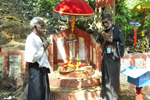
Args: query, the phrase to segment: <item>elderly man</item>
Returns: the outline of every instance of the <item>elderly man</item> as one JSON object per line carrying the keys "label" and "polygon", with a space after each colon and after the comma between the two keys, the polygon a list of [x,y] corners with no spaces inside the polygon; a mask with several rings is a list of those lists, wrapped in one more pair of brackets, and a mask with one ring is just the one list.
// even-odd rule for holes
{"label": "elderly man", "polygon": [[112,19],[110,14],[109,13],[105,13],[101,15],[102,25],[103,25],[105,30],[104,29],[101,33],[101,36],[99,36],[98,40],[101,44],[101,47],[103,51],[102,56],[102,58],[103,56],[101,65],[102,77],[102,89],[100,97],[101,100],[118,100],[119,88],[119,82],[120,64],[120,59],[124,54],[124,49],[125,45],[123,33],[121,29],[121,28],[118,27],[112,24]]}
{"label": "elderly man", "polygon": [[28,86],[28,100],[50,100],[50,90],[48,76],[48,72],[50,68],[51,68],[47,57],[48,57],[48,53],[47,49],[50,43],[50,39],[48,39],[45,41],[43,37],[40,35],[44,34],[45,30],[45,24],[43,20],[43,18],[39,17],[35,17],[30,21],[30,25],[33,29],[33,30],[28,36],[26,40],[25,49],[25,56],[24,60],[29,63],[28,69],[29,68]]}

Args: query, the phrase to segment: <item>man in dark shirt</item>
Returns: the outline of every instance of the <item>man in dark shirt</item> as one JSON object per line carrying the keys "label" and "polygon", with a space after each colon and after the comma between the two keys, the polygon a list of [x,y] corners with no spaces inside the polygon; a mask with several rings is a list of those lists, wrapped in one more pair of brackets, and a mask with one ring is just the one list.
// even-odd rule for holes
{"label": "man in dark shirt", "polygon": [[101,94],[100,96],[101,100],[118,100],[119,88],[119,82],[120,64],[120,58],[123,57],[124,53],[124,49],[125,45],[123,33],[121,29],[121,28],[118,27],[112,24],[112,19],[110,14],[109,13],[105,13],[101,15],[102,25],[103,25],[105,30],[102,31],[98,39],[99,43],[100,41],[102,52],[103,50],[102,57],[103,57],[102,60],[101,68],[102,74],[102,89]]}

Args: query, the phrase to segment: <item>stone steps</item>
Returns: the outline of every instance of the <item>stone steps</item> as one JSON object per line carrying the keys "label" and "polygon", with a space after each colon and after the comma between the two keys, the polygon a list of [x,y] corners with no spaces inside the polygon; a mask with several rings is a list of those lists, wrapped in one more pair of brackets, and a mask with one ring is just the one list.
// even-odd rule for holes
{"label": "stone steps", "polygon": [[50,86],[59,87],[74,88],[79,88],[90,87],[99,86],[101,82],[100,80],[101,76],[102,75],[98,75],[100,74],[96,72],[92,75],[87,77],[61,77],[58,71],[56,71],[50,74],[49,75],[49,80]]}
{"label": "stone steps", "polygon": [[[95,73],[90,76],[84,77],[65,77],[67,76],[62,77],[62,75],[60,75],[58,71],[56,71],[50,74],[49,75],[49,79],[51,95],[51,99],[54,100],[99,100],[100,93],[101,89],[100,85],[101,81],[100,82],[101,75],[95,71]],[[79,74],[78,72],[77,74]]]}
{"label": "stone steps", "polygon": [[99,99],[101,88],[100,86],[91,87],[87,88],[68,88],[58,87],[60,88],[56,87],[50,86],[51,96],[51,100],[99,100]]}
{"label": "stone steps", "polygon": [[52,92],[57,92],[66,93],[64,92],[68,93],[66,92],[71,93],[83,92],[87,92],[100,91],[101,89],[101,87],[99,86],[90,87],[82,88],[70,88],[62,87],[58,87],[50,86],[51,93]]}

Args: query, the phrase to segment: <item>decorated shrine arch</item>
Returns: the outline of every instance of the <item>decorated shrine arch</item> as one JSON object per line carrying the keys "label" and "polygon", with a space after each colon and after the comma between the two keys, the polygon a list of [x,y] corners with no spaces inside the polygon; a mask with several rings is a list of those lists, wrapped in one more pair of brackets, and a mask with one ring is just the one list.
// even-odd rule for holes
{"label": "decorated shrine arch", "polygon": [[[81,63],[86,63],[90,64],[93,68],[99,71],[100,71],[101,57],[101,51],[100,47],[96,42],[93,36],[93,35],[87,33],[80,29],[76,28],[74,30],[73,38],[71,35],[71,31],[68,27],[68,29],[63,30],[56,34],[52,35],[53,39],[53,45],[50,46],[49,51],[50,55],[49,56],[49,60],[53,71],[56,70],[56,69],[53,64],[58,64],[56,65],[61,66],[62,64],[70,61],[72,57],[77,57],[77,55],[80,59]],[[72,40],[74,41],[69,41]]]}

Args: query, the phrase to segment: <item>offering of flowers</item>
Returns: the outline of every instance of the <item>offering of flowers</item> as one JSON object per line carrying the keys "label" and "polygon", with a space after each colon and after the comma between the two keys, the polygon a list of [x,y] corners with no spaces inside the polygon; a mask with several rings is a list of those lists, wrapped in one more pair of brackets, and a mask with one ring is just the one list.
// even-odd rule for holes
{"label": "offering of flowers", "polygon": [[[88,66],[88,64],[81,64],[81,62],[77,62],[77,63],[70,61],[68,63],[64,63],[61,67],[58,68],[58,71],[61,73],[67,73],[75,71],[76,72],[86,72],[84,68],[84,71],[80,70],[84,67]],[[79,69],[77,69],[78,67]],[[80,69],[80,68],[81,68],[81,69]]]}
{"label": "offering of flowers", "polygon": [[74,69],[72,68],[70,68],[66,66],[62,67],[59,67],[57,70],[61,73],[68,73],[74,71]]}
{"label": "offering of flowers", "polygon": [[76,63],[74,62],[69,61],[68,63],[65,63],[61,66],[63,67],[67,66],[68,67],[75,69],[78,67],[79,68],[84,67],[89,65],[87,64],[81,64],[81,62]]}
{"label": "offering of flowers", "polygon": [[77,54],[77,58],[75,57],[72,58],[71,61],[68,62],[63,64],[62,66],[58,68],[59,73],[60,72],[64,72],[65,73],[75,71],[76,72],[86,72],[85,68],[83,71],[81,71],[80,67],[81,68],[88,66],[88,64],[81,64],[80,60],[79,62],[80,58],[79,59]]}

